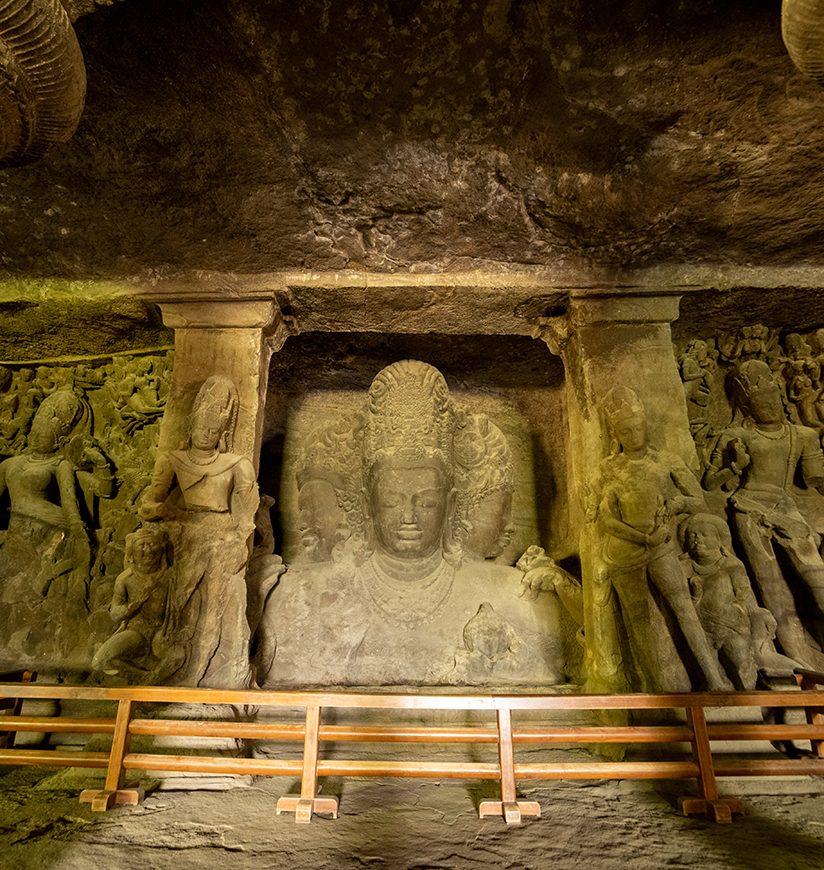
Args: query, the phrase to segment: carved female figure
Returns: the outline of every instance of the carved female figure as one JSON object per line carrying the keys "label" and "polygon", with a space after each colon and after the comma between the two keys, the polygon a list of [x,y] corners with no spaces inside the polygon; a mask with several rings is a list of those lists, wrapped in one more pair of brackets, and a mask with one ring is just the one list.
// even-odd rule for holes
{"label": "carved female figure", "polygon": [[706,679],[709,689],[721,689],[729,686],[701,625],[690,595],[688,584],[679,564],[675,536],[675,526],[679,516],[706,510],[700,486],[688,468],[677,458],[654,450],[648,443],[645,412],[636,394],[626,387],[618,386],[609,391],[603,401],[611,430],[620,449],[602,463],[596,522],[602,538],[602,557],[619,601],[635,664],[651,687],[660,690],[672,690],[670,668],[673,663],[660,660],[654,628],[650,620],[650,608],[654,607],[650,584],[658,590],[669,608]]}
{"label": "carved female figure", "polygon": [[203,383],[194,402],[187,447],[158,456],[151,484],[139,512],[144,520],[179,520],[180,526],[172,532],[175,552],[179,554],[173,607],[179,615],[180,639],[187,649],[186,660],[174,681],[203,686],[224,687],[248,684],[249,670],[248,658],[249,626],[246,617],[246,590],[243,570],[249,555],[248,539],[254,530],[254,517],[259,503],[254,468],[248,459],[230,451],[238,405],[237,391],[229,379],[215,375]]}
{"label": "carved female figure", "polygon": [[[78,396],[70,389],[60,389],[45,399],[35,414],[25,451],[0,463],[0,496],[7,490],[11,501],[11,514],[0,557],[0,576],[3,580],[2,599],[10,606],[5,613],[7,624],[2,634],[8,639],[17,631],[42,633],[41,640],[27,643],[32,649],[54,644],[55,635],[47,613],[34,613],[47,597],[56,603],[50,609],[63,615],[63,641],[68,644],[80,638],[71,638],[74,622],[86,616],[86,586],[90,560],[89,540],[80,512],[76,490],[77,481],[98,495],[109,496],[112,490],[112,474],[105,459],[97,449],[79,439],[73,445],[74,450],[64,450],[71,435],[82,419],[84,407]],[[66,458],[73,451],[76,461]]]}

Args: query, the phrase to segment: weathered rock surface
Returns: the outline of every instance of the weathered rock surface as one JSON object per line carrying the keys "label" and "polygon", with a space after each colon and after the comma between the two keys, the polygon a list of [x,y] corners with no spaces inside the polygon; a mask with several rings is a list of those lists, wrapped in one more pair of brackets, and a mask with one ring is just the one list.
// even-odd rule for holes
{"label": "weathered rock surface", "polygon": [[[292,785],[286,780],[257,780],[252,788],[218,792],[158,792],[138,808],[120,808],[98,817],[77,802],[75,792],[25,787],[43,774],[17,769],[0,776],[0,866],[25,870],[46,867],[76,870],[92,867],[144,867],[184,870],[225,862],[233,868],[404,868],[559,868],[590,866],[605,870],[655,870],[667,866],[714,870],[720,867],[799,870],[820,867],[824,838],[820,816],[821,796],[805,793],[803,784],[782,796],[765,793],[746,796],[747,815],[729,827],[679,816],[667,793],[630,783],[557,784],[523,790],[542,804],[543,818],[508,831],[501,820],[478,821],[475,805],[494,791],[491,784],[434,783],[425,781],[345,781],[341,797],[341,816],[336,822],[317,819],[309,826],[297,826],[290,816],[275,817],[275,800]],[[327,784],[337,794],[336,783]]]}
{"label": "weathered rock surface", "polygon": [[[329,269],[360,267],[381,270],[467,268],[494,264],[713,262],[821,264],[820,169],[824,147],[821,90],[794,70],[781,42],[779,8],[772,2],[697,3],[488,0],[476,3],[426,0],[361,0],[345,4],[205,0],[199,4],[149,0],[106,4],[75,21],[90,78],[86,112],[74,140],[38,165],[0,175],[0,271],[17,275],[162,275],[193,267],[253,271],[283,267]],[[73,2],[73,17],[94,4]]]}

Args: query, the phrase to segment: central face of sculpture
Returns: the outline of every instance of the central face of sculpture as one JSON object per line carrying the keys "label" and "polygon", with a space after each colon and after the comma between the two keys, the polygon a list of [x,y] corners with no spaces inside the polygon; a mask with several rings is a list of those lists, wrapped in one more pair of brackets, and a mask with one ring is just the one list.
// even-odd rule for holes
{"label": "central face of sculpture", "polygon": [[774,424],[784,421],[784,410],[780,391],[777,385],[770,383],[765,384],[761,381],[758,386],[750,390],[748,395],[751,414],[756,423],[767,424]]}
{"label": "central face of sculpture", "polygon": [[141,573],[150,574],[157,572],[161,567],[164,548],[164,541],[158,535],[141,535],[136,538],[132,545],[132,559],[134,567]]}
{"label": "central face of sculpture", "polygon": [[614,421],[613,426],[614,433],[625,452],[633,452],[643,450],[647,442],[647,430],[645,414],[636,413],[631,415],[623,416]]}
{"label": "central face of sculpture", "polygon": [[384,551],[394,557],[404,559],[419,559],[428,557],[441,548],[450,505],[450,489],[446,477],[437,465],[414,463],[414,461],[388,460],[378,464],[373,470],[367,495],[377,544]]}
{"label": "central face of sculpture", "polygon": [[211,451],[216,449],[224,430],[226,422],[222,417],[208,409],[204,409],[194,414],[191,426],[191,444],[196,450]]}

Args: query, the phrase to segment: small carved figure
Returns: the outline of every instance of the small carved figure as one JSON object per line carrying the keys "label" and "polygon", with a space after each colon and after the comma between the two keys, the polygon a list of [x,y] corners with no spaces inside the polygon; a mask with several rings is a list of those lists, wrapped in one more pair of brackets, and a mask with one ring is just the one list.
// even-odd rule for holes
{"label": "small carved figure", "polygon": [[629,388],[618,386],[611,389],[603,400],[610,429],[620,449],[602,463],[596,524],[602,537],[602,557],[617,595],[635,664],[649,685],[658,690],[669,690],[668,662],[659,660],[654,633],[649,617],[652,602],[650,584],[654,585],[668,606],[699,666],[710,689],[723,689],[729,686],[698,617],[676,551],[676,524],[686,514],[707,511],[698,481],[681,460],[651,448],[648,442],[645,411],[636,394]]}
{"label": "small carved figure", "polygon": [[680,372],[683,383],[691,432],[698,448],[703,448],[710,436],[710,422],[708,416],[708,409],[711,399],[716,366],[716,362],[710,352],[707,342],[696,339],[689,343],[680,360]]}
{"label": "small carved figure", "polygon": [[757,664],[753,639],[754,634],[764,634],[757,626],[764,623],[768,632],[775,622],[769,611],[758,606],[743,564],[733,554],[729,529],[725,521],[711,514],[696,514],[687,519],[679,531],[687,551],[681,558],[700,620],[713,646],[726,662],[727,672],[738,689],[750,690],[755,688],[757,676]]}
{"label": "small carved figure", "polygon": [[761,601],[777,620],[777,637],[785,654],[806,667],[824,669],[824,654],[811,643],[799,616],[793,593],[778,558],[779,551],[793,570],[794,577],[804,584],[820,611],[824,614],[824,563],[817,549],[815,535],[793,500],[791,488],[798,472],[808,487],[824,492],[824,458],[815,430],[786,421],[780,390],[768,365],[757,359],[740,364],[732,381],[734,403],[747,416],[743,426],[728,429],[722,434],[712,455],[704,480],[708,489],[724,488],[734,490],[729,499],[734,526],[750,573]]}
{"label": "small carved figure", "polygon": [[161,660],[170,653],[168,645],[175,634],[169,603],[172,580],[170,565],[170,544],[164,530],[159,526],[150,525],[128,535],[126,539],[125,569],[116,579],[109,611],[113,620],[118,626],[114,634],[97,649],[92,661],[92,667],[108,674],[143,672],[148,675],[174,667],[174,663],[161,664]]}

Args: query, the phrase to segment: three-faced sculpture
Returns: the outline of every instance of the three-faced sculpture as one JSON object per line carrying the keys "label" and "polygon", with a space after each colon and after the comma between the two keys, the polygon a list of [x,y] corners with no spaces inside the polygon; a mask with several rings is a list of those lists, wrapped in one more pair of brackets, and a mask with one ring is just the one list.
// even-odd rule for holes
{"label": "three-faced sculpture", "polygon": [[[384,368],[372,382],[365,407],[355,423],[360,451],[360,517],[364,541],[347,573],[334,566],[319,565],[288,569],[273,597],[277,624],[277,651],[266,685],[301,684],[394,685],[480,684],[547,685],[563,680],[561,644],[545,601],[530,602],[521,597],[520,572],[481,561],[461,567],[461,543],[455,532],[455,511],[466,480],[476,480],[457,468],[455,457],[456,420],[459,416],[442,374],[427,364],[407,359]],[[487,448],[480,442],[475,448],[483,456]]]}

